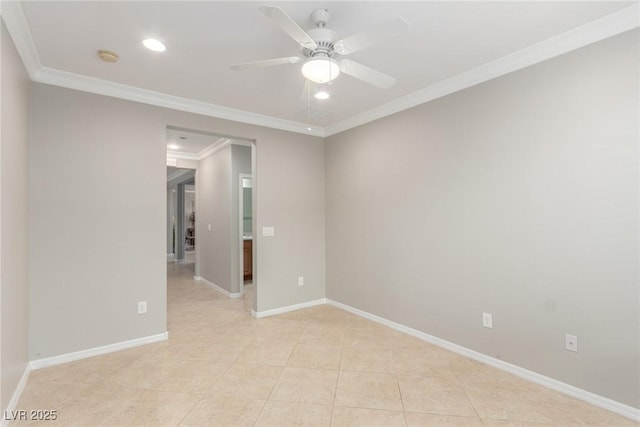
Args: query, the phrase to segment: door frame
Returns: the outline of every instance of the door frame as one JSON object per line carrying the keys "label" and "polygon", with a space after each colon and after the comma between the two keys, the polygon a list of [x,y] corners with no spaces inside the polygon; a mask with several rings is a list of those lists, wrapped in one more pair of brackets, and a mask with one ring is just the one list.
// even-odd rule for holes
{"label": "door frame", "polygon": [[[251,179],[252,183],[252,199],[253,197],[253,174],[241,173],[240,172],[238,182],[238,200],[239,204],[238,215],[238,224],[239,252],[238,256],[239,272],[239,293],[244,296],[244,250],[243,227],[244,220],[243,215],[244,208],[243,185],[243,179]],[[252,224],[252,234],[254,240],[255,238],[255,231]],[[252,204],[252,221],[253,223],[253,202]],[[253,251],[254,245],[252,245],[252,261],[253,259]],[[252,283],[254,283],[253,278],[252,279]]]}

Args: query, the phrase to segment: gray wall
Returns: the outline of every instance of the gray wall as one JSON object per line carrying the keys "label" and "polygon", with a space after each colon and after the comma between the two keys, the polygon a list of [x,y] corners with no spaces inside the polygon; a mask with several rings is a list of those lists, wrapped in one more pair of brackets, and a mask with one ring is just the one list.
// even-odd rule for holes
{"label": "gray wall", "polygon": [[[326,139],[327,246],[327,297],[638,408],[640,400],[639,283],[638,83],[639,61],[638,31],[633,31]],[[579,336],[579,353],[563,349],[565,332]],[[482,328],[482,312],[493,313],[493,329]]]}
{"label": "gray wall", "polygon": [[29,287],[28,242],[29,238],[28,215],[28,135],[30,86],[29,78],[2,21],[1,26],[1,85],[2,101],[1,105],[0,174],[1,211],[0,232],[1,240],[0,253],[1,299],[0,312],[0,370],[1,374],[0,395],[0,410],[5,410],[28,363],[28,303]]}
{"label": "gray wall", "polygon": [[[256,242],[259,277],[257,287],[259,311],[307,301],[324,296],[324,151],[322,139],[116,99],[42,84],[33,84],[30,167],[31,190],[31,323],[30,350],[32,358],[47,357],[160,333],[166,329],[166,151],[165,134],[167,125],[256,140],[257,182],[261,182],[256,208],[266,224],[276,226],[277,235],[264,244],[259,236]],[[137,301],[148,300],[149,313],[143,316],[136,314]],[[306,275],[305,287],[296,287],[297,275]],[[137,206],[136,215],[131,215],[131,206]]]}
{"label": "gray wall", "polygon": [[[157,112],[144,105],[33,83],[30,165],[31,239],[31,287],[30,346],[31,358],[38,359],[166,332],[166,263],[165,246],[166,150],[164,140],[165,128],[157,124]],[[137,301],[148,301],[148,314],[137,315]]]}
{"label": "gray wall", "polygon": [[[231,205],[231,146],[226,146],[201,160],[196,179],[197,204],[196,227],[199,275],[207,280],[232,293],[232,265],[231,219],[232,210]],[[210,223],[211,231],[207,230]]]}
{"label": "gray wall", "polygon": [[[253,181],[254,198],[257,202],[257,228],[254,232],[254,253],[258,253],[254,265],[254,281],[257,285],[257,312],[319,299],[325,297],[324,198],[324,147],[321,139],[282,132],[270,139],[271,132],[265,129],[264,138],[256,138],[257,176]],[[201,160],[196,179],[198,207],[196,234],[201,236],[198,247],[199,275],[230,292],[238,292],[240,279],[239,250],[238,174],[251,172],[250,148],[231,145]],[[275,227],[275,237],[262,237],[259,231],[265,226]],[[305,276],[305,286],[297,286],[297,276]],[[212,232],[207,231],[207,224],[212,224]]]}
{"label": "gray wall", "polygon": [[[238,177],[240,173],[251,173],[251,147],[235,145],[229,145],[201,160],[196,186],[198,205],[198,211],[196,215],[197,227],[197,234],[202,238],[198,240],[199,273],[200,276],[232,293],[239,292],[239,222]],[[210,223],[212,230],[207,231]]]}
{"label": "gray wall", "polygon": [[[254,220],[253,243],[258,245],[257,275],[258,283],[257,289],[258,309],[262,311],[326,297],[325,280],[325,228],[324,145],[320,139],[317,143],[293,144],[286,139],[270,140],[269,150],[263,150],[260,144],[257,148],[257,178],[252,181],[256,216]],[[275,228],[275,237],[262,237],[262,228],[266,226]],[[296,286],[299,275],[304,277],[304,287]],[[283,258],[277,254],[286,254]]]}

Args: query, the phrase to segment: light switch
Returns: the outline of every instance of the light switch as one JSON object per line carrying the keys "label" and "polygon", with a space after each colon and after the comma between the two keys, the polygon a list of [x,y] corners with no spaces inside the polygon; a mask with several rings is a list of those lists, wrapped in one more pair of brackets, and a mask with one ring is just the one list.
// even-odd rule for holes
{"label": "light switch", "polygon": [[147,301],[142,301],[138,302],[138,314],[142,314],[147,313]]}
{"label": "light switch", "polygon": [[483,326],[487,328],[492,328],[492,314],[488,313],[483,313]]}
{"label": "light switch", "polygon": [[577,352],[578,350],[578,340],[577,336],[568,334],[566,334],[565,339],[565,345],[566,349],[570,351]]}
{"label": "light switch", "polygon": [[212,229],[212,228],[211,224],[208,224],[208,231],[211,231]]}
{"label": "light switch", "polygon": [[274,236],[275,232],[274,227],[263,227],[262,230],[262,236],[265,237],[270,237]]}

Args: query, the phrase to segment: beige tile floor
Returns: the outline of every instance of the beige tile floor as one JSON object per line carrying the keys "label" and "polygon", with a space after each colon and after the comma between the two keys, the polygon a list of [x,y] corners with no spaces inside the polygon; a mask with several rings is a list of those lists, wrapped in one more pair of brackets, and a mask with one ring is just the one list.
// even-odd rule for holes
{"label": "beige tile floor", "polygon": [[480,427],[597,425],[612,427],[638,424],[614,414],[528,382],[329,306],[320,306],[269,318],[256,320],[250,317],[253,287],[248,285],[245,298],[231,300],[192,280],[193,264],[173,264],[169,266],[168,313],[169,341],[140,347],[32,372],[17,409],[52,409],[58,412],[58,420],[33,424],[73,426],[199,426],[207,425],[240,426],[476,426]]}

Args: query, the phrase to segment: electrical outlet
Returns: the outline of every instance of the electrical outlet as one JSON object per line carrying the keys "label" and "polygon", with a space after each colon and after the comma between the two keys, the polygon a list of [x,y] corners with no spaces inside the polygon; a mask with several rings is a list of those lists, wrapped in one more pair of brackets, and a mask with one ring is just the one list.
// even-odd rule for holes
{"label": "electrical outlet", "polygon": [[577,336],[566,334],[565,339],[565,344],[566,350],[576,352],[578,351],[578,340]]}
{"label": "electrical outlet", "polygon": [[483,326],[487,328],[492,328],[492,314],[483,312]]}
{"label": "electrical outlet", "polygon": [[298,279],[298,286],[303,286],[304,284],[304,278],[303,276],[299,276]]}
{"label": "electrical outlet", "polygon": [[147,313],[147,301],[142,301],[138,302],[138,314],[143,314]]}

